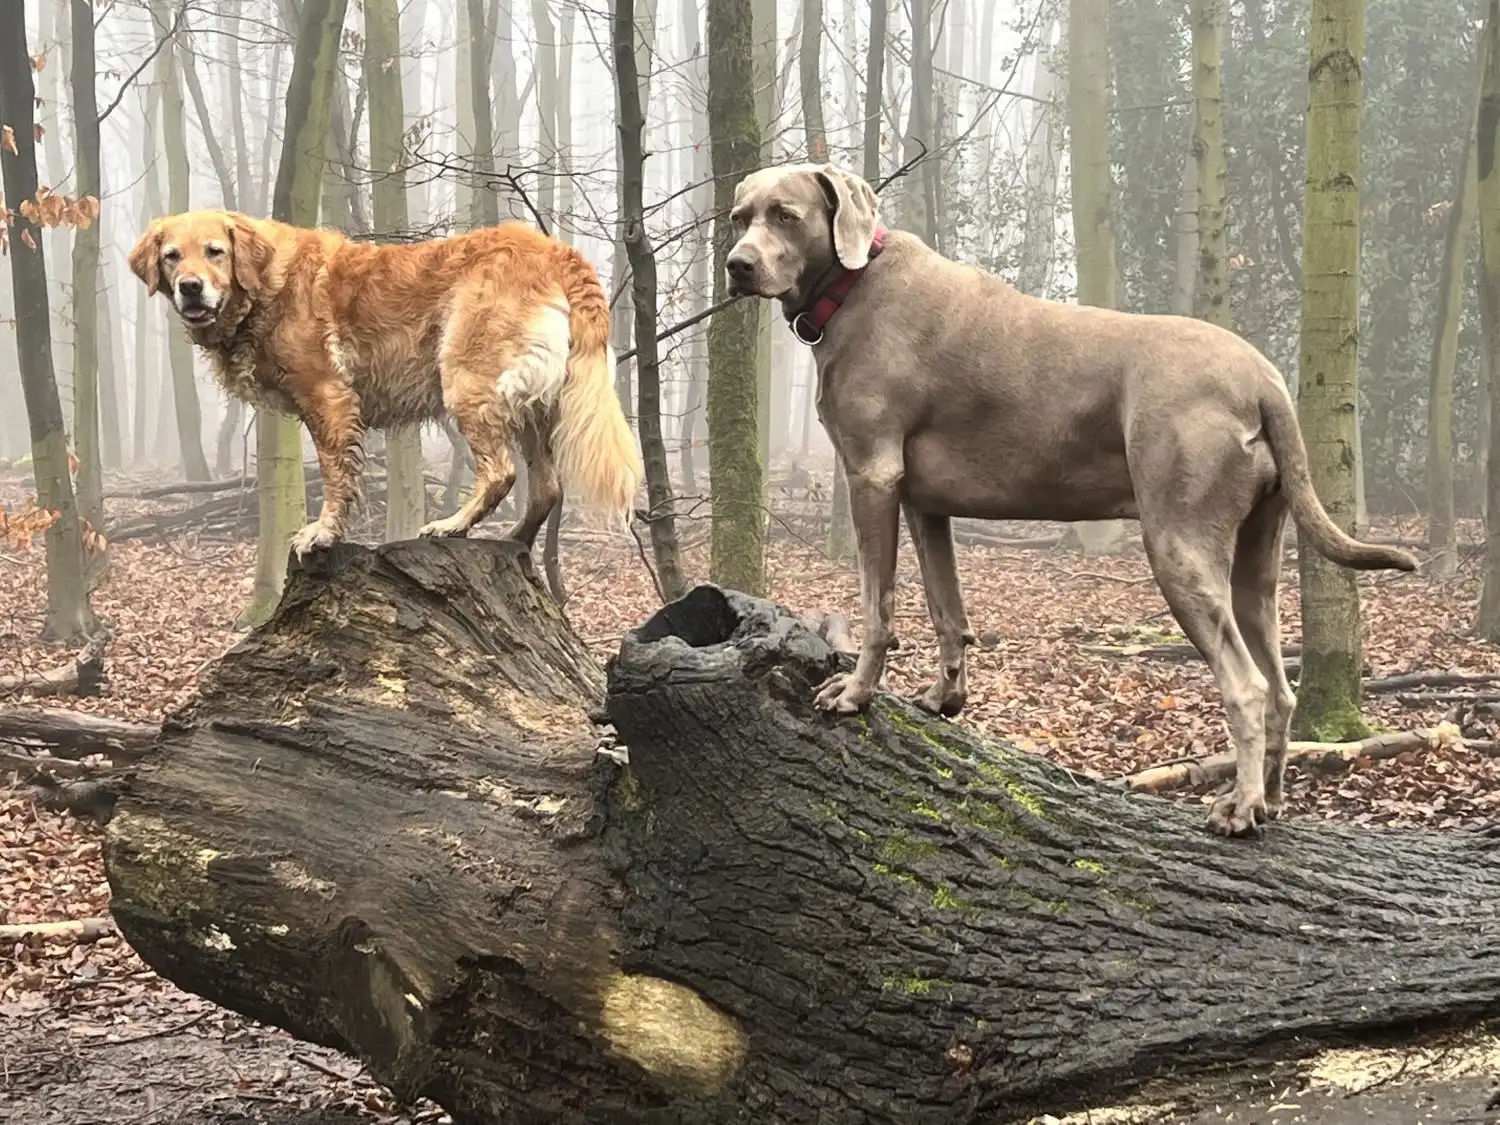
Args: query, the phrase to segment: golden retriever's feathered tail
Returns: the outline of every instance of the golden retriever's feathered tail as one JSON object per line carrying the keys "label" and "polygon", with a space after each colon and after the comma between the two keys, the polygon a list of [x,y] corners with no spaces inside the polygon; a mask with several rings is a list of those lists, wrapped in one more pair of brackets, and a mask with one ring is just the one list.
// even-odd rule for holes
{"label": "golden retriever's feathered tail", "polygon": [[563,265],[563,282],[570,309],[570,347],[566,373],[559,399],[559,417],[554,436],[554,449],[566,493],[622,524],[628,524],[639,484],[643,475],[637,445],[614,389],[614,355],[609,343],[611,320],[607,299],[593,268],[576,251],[570,251]]}

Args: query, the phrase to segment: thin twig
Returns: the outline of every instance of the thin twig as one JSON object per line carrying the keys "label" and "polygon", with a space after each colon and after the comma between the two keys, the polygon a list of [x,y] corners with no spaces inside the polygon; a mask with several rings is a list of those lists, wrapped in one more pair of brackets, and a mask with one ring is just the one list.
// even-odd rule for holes
{"label": "thin twig", "polygon": [[127,76],[118,90],[115,97],[97,117],[97,123],[102,125],[111,112],[118,106],[136,78],[151,64],[169,42],[174,39],[184,20],[189,9],[189,4],[184,4],[179,10],[170,30],[159,38],[154,48],[133,72]]}

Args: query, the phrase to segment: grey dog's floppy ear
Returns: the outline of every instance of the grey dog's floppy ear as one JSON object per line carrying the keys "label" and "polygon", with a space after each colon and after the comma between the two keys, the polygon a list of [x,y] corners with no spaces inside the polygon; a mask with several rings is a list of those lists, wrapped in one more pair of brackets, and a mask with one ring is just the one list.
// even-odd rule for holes
{"label": "grey dog's floppy ear", "polygon": [[876,227],[876,198],[873,190],[865,180],[830,163],[823,166],[817,173],[826,190],[830,192],[834,201],[832,224],[834,246],[840,265],[849,270],[863,269],[868,263],[870,246]]}

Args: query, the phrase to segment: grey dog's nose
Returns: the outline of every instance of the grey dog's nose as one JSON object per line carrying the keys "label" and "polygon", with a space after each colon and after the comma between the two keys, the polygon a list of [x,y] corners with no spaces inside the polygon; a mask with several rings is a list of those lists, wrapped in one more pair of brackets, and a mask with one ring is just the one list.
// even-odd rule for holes
{"label": "grey dog's nose", "polygon": [[755,270],[755,262],[750,256],[738,251],[726,260],[726,269],[730,278],[737,281],[747,281],[753,278]]}
{"label": "grey dog's nose", "polygon": [[195,298],[201,296],[204,288],[203,283],[200,279],[192,277],[180,278],[177,284],[180,295],[186,298]]}

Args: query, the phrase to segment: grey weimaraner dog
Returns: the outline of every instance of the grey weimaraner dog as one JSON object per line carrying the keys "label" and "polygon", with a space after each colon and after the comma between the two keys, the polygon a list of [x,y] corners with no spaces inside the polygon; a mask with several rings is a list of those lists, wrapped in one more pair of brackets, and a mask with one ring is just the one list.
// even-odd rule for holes
{"label": "grey weimaraner dog", "polygon": [[794,165],[759,170],[739,184],[732,213],[736,241],[725,263],[731,292],[779,300],[797,336],[811,346],[819,375],[818,413],[845,468],[860,558],[864,635],[856,668],[819,686],[818,707],[852,713],[869,705],[893,644],[893,592],[900,510],[910,528],[940,649],[940,678],[918,701],[928,712],[956,716],[966,699],[965,648],[972,640],[957,575],[949,518],[1084,520],[1138,518],[1152,570],[1176,619],[1210,666],[1222,694],[1237,758],[1236,786],[1212,806],[1208,822],[1219,834],[1243,834],[1280,811],[1288,730],[1295,702],[1281,660],[1277,596],[1283,526],[1289,509],[1305,544],[1347,568],[1415,570],[1417,563],[1407,552],[1356,542],[1331,520],[1313,491],[1295,409],[1280,372],[1244,339],[1205,322],[1176,316],[1140,315],[1034,299],[976,268],[946,260],[912,234],[877,229],[875,194],[865,181],[832,165]]}

